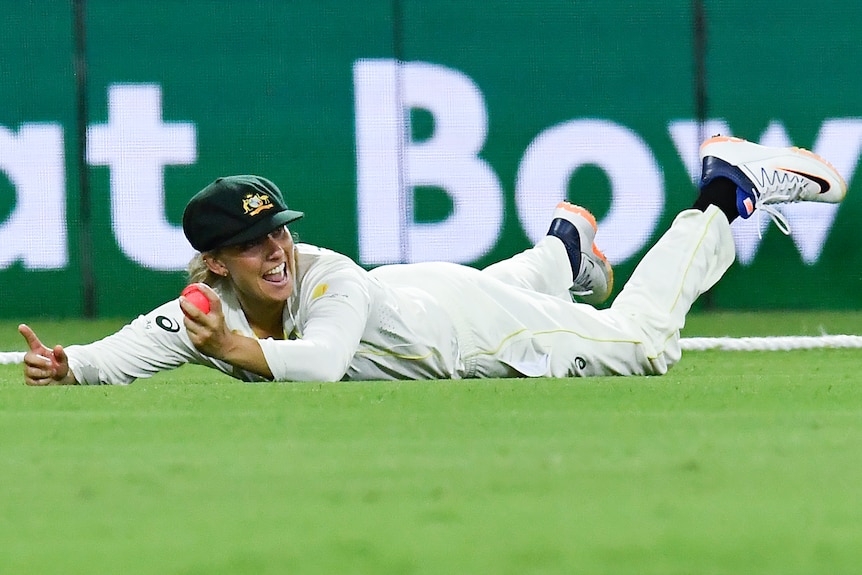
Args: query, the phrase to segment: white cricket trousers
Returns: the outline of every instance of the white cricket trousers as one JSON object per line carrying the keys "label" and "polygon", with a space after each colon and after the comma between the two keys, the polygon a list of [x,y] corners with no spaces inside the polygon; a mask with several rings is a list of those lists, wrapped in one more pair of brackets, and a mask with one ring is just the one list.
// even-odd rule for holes
{"label": "white cricket trousers", "polygon": [[471,377],[639,375],[663,374],[682,357],[678,338],[687,314],[695,300],[718,281],[735,259],[735,249],[728,221],[719,209],[711,205],[705,212],[691,209],[679,213],[669,230],[650,248],[610,307],[600,310],[583,303],[572,303],[567,290],[572,282],[570,264],[562,241],[548,235],[533,248],[480,271],[453,265],[447,281],[439,281],[439,271],[418,277],[425,289],[439,297],[455,325],[460,353],[459,377]]}

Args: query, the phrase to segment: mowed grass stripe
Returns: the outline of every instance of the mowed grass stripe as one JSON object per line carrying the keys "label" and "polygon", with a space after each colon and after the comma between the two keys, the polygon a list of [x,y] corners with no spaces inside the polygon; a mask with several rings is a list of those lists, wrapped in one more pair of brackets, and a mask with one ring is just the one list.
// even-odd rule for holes
{"label": "mowed grass stripe", "polygon": [[859,354],[856,350],[817,350],[800,352],[690,353],[664,378],[245,385],[205,369],[185,368],[124,388],[29,389],[20,384],[19,367],[0,367],[0,466],[2,474],[0,562],[13,572],[69,573],[116,572],[151,573],[769,573],[854,572],[861,560],[862,508],[857,496],[862,473],[862,393],[856,377]]}

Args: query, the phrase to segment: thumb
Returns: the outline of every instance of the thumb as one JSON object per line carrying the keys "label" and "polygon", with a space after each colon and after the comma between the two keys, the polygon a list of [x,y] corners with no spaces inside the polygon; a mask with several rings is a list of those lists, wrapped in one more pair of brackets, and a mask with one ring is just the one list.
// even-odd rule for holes
{"label": "thumb", "polygon": [[55,358],[56,362],[62,365],[68,363],[68,358],[64,349],[61,345],[56,345],[53,350],[54,360]]}
{"label": "thumb", "polygon": [[62,345],[56,345],[52,351],[53,355],[53,365],[56,372],[56,378],[66,378],[70,370],[68,361],[68,357]]}
{"label": "thumb", "polygon": [[222,313],[221,299],[215,290],[214,290],[208,285],[204,283],[198,283],[197,285],[200,290],[210,302],[210,312]]}
{"label": "thumb", "polygon": [[25,324],[19,324],[18,329],[19,333],[24,337],[30,350],[36,352],[43,350],[44,346],[31,328]]}

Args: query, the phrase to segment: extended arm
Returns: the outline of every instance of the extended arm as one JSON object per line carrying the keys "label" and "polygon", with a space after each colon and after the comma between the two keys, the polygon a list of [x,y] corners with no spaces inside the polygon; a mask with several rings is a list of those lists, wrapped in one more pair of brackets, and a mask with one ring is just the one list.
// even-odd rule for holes
{"label": "extended arm", "polygon": [[116,332],[98,341],[81,345],[57,346],[52,350],[44,347],[26,325],[19,328],[27,341],[30,349],[25,355],[25,382],[31,385],[43,385],[67,383],[94,384],[128,384],[136,379],[149,377],[159,372],[175,368],[188,363],[197,363],[218,369],[240,379],[249,379],[253,376],[205,356],[195,349],[182,327],[182,313],[176,299],[159,307],[145,315],[140,316]]}

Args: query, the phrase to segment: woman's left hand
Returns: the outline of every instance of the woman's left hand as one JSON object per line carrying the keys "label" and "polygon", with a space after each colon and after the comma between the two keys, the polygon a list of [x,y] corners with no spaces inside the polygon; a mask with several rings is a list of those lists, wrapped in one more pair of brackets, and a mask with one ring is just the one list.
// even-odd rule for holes
{"label": "woman's left hand", "polygon": [[228,329],[225,321],[220,298],[210,287],[202,283],[196,285],[209,301],[210,309],[207,314],[183,296],[179,297],[180,306],[185,315],[184,322],[187,332],[193,344],[198,350],[206,355],[219,359],[225,358],[228,353],[231,339],[233,335]]}

